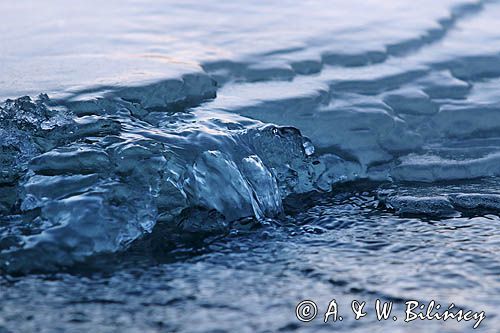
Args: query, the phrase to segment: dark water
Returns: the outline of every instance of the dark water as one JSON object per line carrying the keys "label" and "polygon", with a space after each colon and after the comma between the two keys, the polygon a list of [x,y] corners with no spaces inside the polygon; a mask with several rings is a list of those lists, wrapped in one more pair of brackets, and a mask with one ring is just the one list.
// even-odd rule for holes
{"label": "dark water", "polygon": [[[420,321],[404,322],[405,301],[415,300],[425,303],[434,300],[446,308],[453,302],[457,309],[485,311],[486,319],[480,324],[479,331],[495,332],[500,323],[498,314],[500,287],[500,218],[496,215],[468,211],[470,216],[443,218],[419,216],[399,216],[381,205],[376,191],[394,188],[443,194],[457,188],[471,190],[488,186],[491,191],[499,191],[498,180],[433,186],[366,184],[346,186],[331,193],[288,201],[286,218],[273,220],[249,230],[236,225],[229,235],[186,239],[183,248],[172,254],[155,245],[159,240],[149,240],[127,252],[123,257],[94,262],[93,273],[38,275],[2,280],[2,324],[7,331],[18,332],[38,331],[45,332],[140,332],[365,332],[369,330],[384,332],[471,332],[475,321]],[[315,300],[319,309],[319,316],[310,323],[300,323],[295,316],[295,306],[303,299]],[[398,321],[377,321],[374,310],[375,299],[394,303],[393,314],[399,317]],[[337,300],[343,321],[322,323],[322,315],[332,298]],[[352,300],[366,301],[367,316],[355,322],[350,306]]]}

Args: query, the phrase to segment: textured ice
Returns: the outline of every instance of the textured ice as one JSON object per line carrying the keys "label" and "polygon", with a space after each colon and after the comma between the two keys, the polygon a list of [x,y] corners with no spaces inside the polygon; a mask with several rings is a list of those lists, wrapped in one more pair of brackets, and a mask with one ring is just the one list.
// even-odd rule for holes
{"label": "textured ice", "polygon": [[15,183],[25,169],[29,160],[41,152],[54,146],[59,142],[65,140],[61,133],[68,132],[75,129],[72,118],[63,110],[49,110],[44,103],[49,98],[45,95],[41,95],[34,103],[29,97],[23,97],[16,100],[8,100],[0,106],[0,121],[2,125],[0,129],[0,144],[1,150],[0,159],[2,167],[0,179],[0,183]]}
{"label": "textured ice", "polygon": [[481,180],[475,180],[461,181],[457,183],[452,182],[446,183],[429,183],[416,187],[409,183],[395,183],[385,188],[382,186],[377,192],[377,196],[380,201],[381,207],[395,212],[400,215],[407,216],[424,216],[435,219],[462,216],[472,216],[488,214],[498,214],[500,201],[500,190],[498,178],[488,178]]}
{"label": "textured ice", "polygon": [[397,196],[391,197],[386,201],[387,208],[394,209],[398,214],[405,215],[415,215],[417,216],[426,215],[443,217],[450,216],[454,216],[456,213],[452,205],[446,197],[439,196],[427,197]]}
{"label": "textured ice", "polygon": [[452,203],[456,206],[463,209],[481,209],[486,210],[492,212],[496,212],[500,211],[500,194],[485,194],[473,193],[471,194],[458,194],[451,197]]}
{"label": "textured ice", "polygon": [[[248,120],[246,126],[230,121],[231,116],[223,113],[199,116],[190,114],[149,111],[138,102],[113,102],[108,99],[98,99],[93,102],[72,102],[71,107],[77,114],[84,110],[85,116],[71,118],[71,111],[63,112],[68,118],[60,132],[53,132],[60,127],[45,131],[52,136],[51,145],[33,152],[20,152],[18,159],[27,161],[8,164],[10,192],[4,208],[6,212],[27,214],[39,227],[17,237],[2,252],[2,267],[10,271],[46,270],[80,261],[91,255],[125,249],[131,242],[152,230],[158,220],[172,224],[179,218],[183,221],[178,227],[193,232],[223,230],[230,222],[246,218],[262,219],[282,214],[282,200],[287,194],[313,190],[310,161],[313,150],[310,142],[296,129],[263,124]],[[36,131],[47,113],[58,113],[46,105],[51,101],[45,98],[34,103],[28,98],[7,102],[1,111],[14,113],[20,116],[15,130]],[[29,144],[32,136],[26,136],[18,145]],[[198,212],[211,212],[201,220]]]}

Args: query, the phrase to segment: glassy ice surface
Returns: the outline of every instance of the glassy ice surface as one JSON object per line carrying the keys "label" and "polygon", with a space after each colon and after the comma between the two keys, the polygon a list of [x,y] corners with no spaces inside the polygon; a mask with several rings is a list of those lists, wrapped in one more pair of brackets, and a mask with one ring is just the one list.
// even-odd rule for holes
{"label": "glassy ice surface", "polygon": [[[496,1],[255,1],[239,4],[232,1],[88,1],[78,4],[55,0],[0,2],[0,238],[0,332],[60,331],[139,332],[271,332],[388,331],[471,332],[473,322],[431,321],[403,322],[404,302],[410,299],[487,312],[479,331],[497,332],[500,325],[500,122],[500,3]],[[302,299],[315,299],[323,313],[332,297],[338,300],[344,322],[324,324],[320,315],[311,323],[301,323],[294,317],[295,305]],[[372,310],[365,320],[354,321],[349,307],[352,299],[365,300],[371,307],[376,299],[392,301],[400,319],[377,322]]]}

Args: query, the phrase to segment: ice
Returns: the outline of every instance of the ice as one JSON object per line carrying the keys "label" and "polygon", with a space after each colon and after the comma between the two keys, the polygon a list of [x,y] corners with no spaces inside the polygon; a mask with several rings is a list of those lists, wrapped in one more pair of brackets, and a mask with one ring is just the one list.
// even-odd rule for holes
{"label": "ice", "polygon": [[406,181],[418,181],[429,182],[441,180],[473,179],[475,178],[496,176],[500,175],[499,165],[500,161],[500,153],[489,154],[483,157],[466,159],[449,159],[434,155],[411,155],[402,160],[401,163],[395,166],[390,173],[393,180]]}
{"label": "ice", "polygon": [[[179,3],[172,1],[152,1],[145,7],[132,0],[103,3],[95,0],[69,6],[60,0],[51,0],[42,4],[27,0],[14,3],[2,2],[0,11],[5,13],[0,31],[0,61],[3,65],[0,69],[0,99],[37,94],[42,91],[54,96],[66,96],[90,89],[141,86],[173,78],[179,79],[185,73],[200,73],[200,65],[210,62],[248,64],[248,79],[268,80],[267,75],[289,78],[298,68],[297,73],[317,72],[325,64],[360,66],[383,61],[411,40],[417,46],[431,42],[425,36],[443,27],[439,20],[451,20],[459,24],[464,15],[453,13],[453,8],[464,3],[454,0],[436,2],[427,0],[418,4],[408,0],[399,2],[351,1],[327,7],[321,1],[299,2],[253,2],[240,6],[231,1],[210,2],[202,4],[192,0]],[[224,76],[226,81],[238,76],[247,79],[246,69],[232,74],[231,66],[223,67],[228,73]],[[281,63],[278,67],[268,64]],[[476,4],[472,0],[464,4]],[[22,21],[17,13],[22,13]]]}
{"label": "ice", "polygon": [[500,211],[500,194],[490,194],[470,193],[468,194],[459,194],[451,196],[451,200],[454,205],[460,208],[471,210],[472,209],[481,209],[488,210],[491,212],[496,212]]}
{"label": "ice", "polygon": [[434,219],[440,219],[459,216],[480,216],[486,214],[498,214],[500,201],[498,178],[491,178],[490,180],[484,181],[469,181],[458,184],[454,183],[434,184],[427,184],[421,187],[416,187],[409,184],[400,183],[387,189],[380,189],[377,195],[383,208],[395,211],[397,214],[405,216],[423,216]]}
{"label": "ice", "polygon": [[0,163],[1,167],[0,180],[1,185],[8,185],[15,186],[19,179],[26,170],[30,159],[64,141],[64,135],[74,129],[74,123],[70,115],[64,110],[50,110],[45,104],[48,100],[47,95],[40,95],[38,99],[33,101],[28,97],[22,97],[16,100],[8,100],[4,103],[0,105],[0,122],[2,126],[0,129]]}
{"label": "ice", "polygon": [[384,96],[384,102],[390,106],[397,114],[431,115],[437,113],[439,109],[438,105],[434,102],[431,99],[425,92],[417,88],[407,88],[405,89],[399,89],[391,92]]}
{"label": "ice", "polygon": [[121,252],[159,227],[172,233],[227,233],[235,224],[248,226],[287,214],[282,201],[317,191],[330,191],[343,183],[369,180],[391,184],[400,189],[380,198],[381,205],[395,214],[442,218],[479,211],[498,213],[498,198],[495,192],[432,189],[431,193],[405,193],[403,182],[435,183],[495,179],[500,176],[500,103],[497,32],[494,28],[500,9],[498,3],[486,1],[398,2],[352,1],[328,7],[321,2],[254,2],[242,7],[230,1],[167,3],[153,1],[146,8],[132,1],[99,3],[97,13],[95,0],[69,7],[56,0],[39,5],[28,1],[1,4],[2,13],[20,9],[26,16],[5,15],[0,31],[0,98],[13,98],[0,103],[0,213],[13,221],[0,226],[0,267],[10,272],[57,270],[102,254]]}
{"label": "ice", "polygon": [[176,107],[181,109],[189,106],[198,104],[205,99],[214,98],[216,94],[216,81],[204,73],[196,73],[184,75],[179,79],[171,79],[145,86],[120,88],[115,91],[107,93],[106,95],[119,97],[125,100],[132,101],[140,104],[142,108],[148,109],[161,108],[169,108]]}
{"label": "ice", "polygon": [[454,210],[453,206],[446,197],[439,196],[429,197],[396,196],[394,197],[390,197],[385,203],[388,208],[393,209],[400,215],[414,215],[418,216],[424,215],[441,217],[454,216],[458,213]]}
{"label": "ice", "polygon": [[38,174],[47,175],[53,175],[69,173],[80,173],[84,174],[93,173],[106,170],[111,168],[111,162],[109,157],[104,151],[95,148],[91,145],[79,145],[77,146],[71,146],[53,150],[32,159],[30,163],[30,170],[31,170]]}
{"label": "ice", "polygon": [[[12,195],[18,196],[19,206],[8,200],[13,212],[29,215],[40,226],[21,236],[1,253],[2,268],[10,272],[24,272],[51,269],[80,262],[95,254],[122,251],[133,241],[150,232],[159,220],[191,233],[226,229],[230,222],[248,218],[259,220],[283,214],[282,200],[287,194],[312,191],[314,174],[309,163],[315,148],[297,129],[264,124],[246,119],[247,127],[232,121],[230,113],[188,114],[181,112],[159,112],[125,100],[118,103],[106,98],[68,104],[75,112],[65,111],[68,118],[63,138],[53,133],[57,128],[42,131],[53,138],[52,145],[28,157],[23,169],[17,169],[17,186],[11,187]],[[38,116],[41,111],[33,112],[36,105],[26,98],[12,102],[23,122],[16,125],[26,131],[25,127],[37,128],[44,120],[23,121],[31,114]],[[45,113],[58,113],[45,105],[52,103],[47,97],[37,105]],[[150,114],[156,115],[152,124],[139,118],[149,119]],[[9,171],[18,164],[8,163]],[[69,116],[76,114],[86,114],[79,117]]]}

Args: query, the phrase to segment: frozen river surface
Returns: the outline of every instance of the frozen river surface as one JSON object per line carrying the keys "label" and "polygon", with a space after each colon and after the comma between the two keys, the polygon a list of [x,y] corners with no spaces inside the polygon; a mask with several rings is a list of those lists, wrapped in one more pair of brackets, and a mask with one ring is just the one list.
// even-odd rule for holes
{"label": "frozen river surface", "polygon": [[[477,331],[497,332],[500,325],[500,66],[500,1],[253,1],[238,4],[233,1],[86,1],[79,4],[56,0],[38,1],[0,2],[0,240],[0,332],[330,332],[334,330],[349,332],[471,332],[475,321],[403,321],[406,300],[437,301],[441,306],[486,313]],[[321,313],[335,297],[345,321],[326,324],[320,318],[304,324],[295,317],[295,305],[304,298],[316,301]],[[393,302],[398,319],[378,322],[372,309],[376,299]],[[354,300],[367,301],[368,316],[355,322],[349,304]]]}

